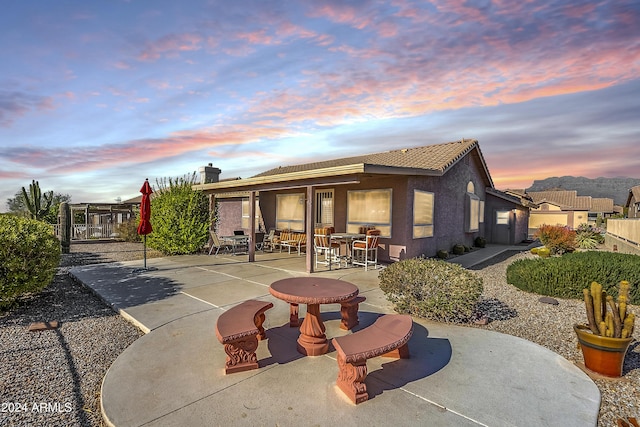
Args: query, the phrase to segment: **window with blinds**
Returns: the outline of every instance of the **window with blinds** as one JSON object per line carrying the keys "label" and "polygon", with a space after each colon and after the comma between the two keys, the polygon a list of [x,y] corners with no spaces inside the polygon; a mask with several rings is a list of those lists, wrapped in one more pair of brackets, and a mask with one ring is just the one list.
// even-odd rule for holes
{"label": "window with blinds", "polygon": [[[249,198],[245,199],[242,199],[242,214],[241,227],[244,229],[249,229],[250,207]],[[255,223],[256,231],[259,227],[260,221],[261,216],[259,204],[258,200],[256,198],[255,205],[256,203],[255,212]]]}
{"label": "window with blinds", "polygon": [[281,230],[304,231],[305,199],[304,193],[296,193],[292,194],[280,194],[276,195],[276,228]]}
{"label": "window with blinds", "polygon": [[434,199],[434,193],[418,190],[414,190],[413,221],[413,239],[428,237],[433,237]]}
{"label": "window with blinds", "polygon": [[315,192],[316,202],[315,206],[316,210],[315,215],[316,223],[316,227],[330,227],[334,226],[334,205],[333,201],[334,195],[334,189],[329,190],[323,190]]}
{"label": "window with blinds", "polygon": [[352,233],[358,233],[361,227],[366,226],[372,226],[381,231],[381,237],[391,237],[391,217],[392,189],[381,189],[379,190],[360,190],[347,192],[347,232]]}

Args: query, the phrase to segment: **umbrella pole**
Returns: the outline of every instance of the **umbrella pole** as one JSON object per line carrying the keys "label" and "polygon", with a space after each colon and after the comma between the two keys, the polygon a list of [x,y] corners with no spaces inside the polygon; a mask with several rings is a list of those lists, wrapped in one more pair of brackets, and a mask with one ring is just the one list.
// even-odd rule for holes
{"label": "umbrella pole", "polygon": [[147,267],[147,258],[146,247],[146,243],[147,237],[145,233],[144,238],[144,268],[146,271]]}

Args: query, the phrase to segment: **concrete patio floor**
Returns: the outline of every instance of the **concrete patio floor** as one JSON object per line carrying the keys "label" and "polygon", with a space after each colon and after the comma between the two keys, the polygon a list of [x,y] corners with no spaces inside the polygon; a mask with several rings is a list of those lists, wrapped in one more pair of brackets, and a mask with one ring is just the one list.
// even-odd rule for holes
{"label": "concrete patio floor", "polygon": [[[485,330],[437,323],[414,318],[414,333],[409,343],[411,359],[370,358],[366,385],[371,399],[357,406],[351,403],[335,385],[338,370],[333,347],[324,356],[304,357],[296,351],[297,328],[290,328],[288,304],[271,296],[267,287],[278,278],[306,276],[304,256],[258,252],[255,263],[247,263],[247,256],[183,256],[149,259],[148,270],[141,270],[142,261],[75,267],[70,273],[101,296],[112,307],[147,332],[120,355],[104,377],[101,400],[104,418],[109,425],[122,426],[340,425],[517,426],[596,426],[601,392],[583,371],[553,351],[519,338]],[[260,342],[257,352],[260,369],[224,376],[225,351],[214,335],[216,319],[225,310],[249,298],[271,301],[275,306],[266,312],[267,339]],[[367,301],[360,305],[360,324],[355,330],[368,326],[381,314],[394,312],[378,285],[379,269],[345,268],[313,274],[341,279],[356,284]],[[340,304],[320,305],[328,338],[351,333],[340,329]],[[458,258],[457,262],[468,267],[510,248],[493,246]],[[301,304],[300,315],[306,314]]]}

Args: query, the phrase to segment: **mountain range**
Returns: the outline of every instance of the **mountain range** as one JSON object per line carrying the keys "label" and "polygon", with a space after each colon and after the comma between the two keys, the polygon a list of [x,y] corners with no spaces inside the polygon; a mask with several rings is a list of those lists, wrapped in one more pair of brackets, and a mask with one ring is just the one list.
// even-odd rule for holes
{"label": "mountain range", "polygon": [[579,196],[591,196],[595,198],[612,198],[615,205],[624,206],[627,200],[630,188],[640,184],[640,179],[636,178],[623,177],[607,178],[601,177],[593,179],[584,177],[564,176],[562,177],[551,177],[540,180],[534,180],[532,186],[526,189],[527,192],[553,190],[576,190]]}

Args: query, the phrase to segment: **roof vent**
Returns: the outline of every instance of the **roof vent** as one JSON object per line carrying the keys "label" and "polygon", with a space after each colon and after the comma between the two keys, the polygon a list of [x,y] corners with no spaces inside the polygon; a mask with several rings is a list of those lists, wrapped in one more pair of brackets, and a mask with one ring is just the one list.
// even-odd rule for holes
{"label": "roof vent", "polygon": [[407,153],[408,149],[406,148],[402,149],[401,150],[402,153]]}

